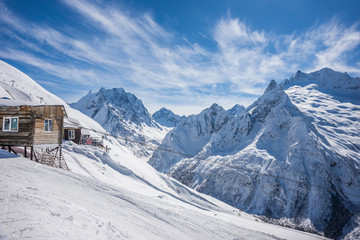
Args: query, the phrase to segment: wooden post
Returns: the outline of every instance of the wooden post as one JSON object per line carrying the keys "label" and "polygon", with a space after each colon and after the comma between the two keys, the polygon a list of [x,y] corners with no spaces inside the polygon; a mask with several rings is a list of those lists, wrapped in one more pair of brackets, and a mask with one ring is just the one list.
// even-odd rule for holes
{"label": "wooden post", "polygon": [[28,147],[24,146],[24,157],[27,158],[27,148]]}
{"label": "wooden post", "polygon": [[62,159],[62,149],[60,144],[59,146],[59,152],[60,162]]}
{"label": "wooden post", "polygon": [[14,154],[19,155],[15,152],[16,151],[12,149],[11,146],[8,146],[9,150],[9,152],[13,152]]}
{"label": "wooden post", "polygon": [[31,156],[30,159],[33,160],[33,146],[31,146],[30,155]]}

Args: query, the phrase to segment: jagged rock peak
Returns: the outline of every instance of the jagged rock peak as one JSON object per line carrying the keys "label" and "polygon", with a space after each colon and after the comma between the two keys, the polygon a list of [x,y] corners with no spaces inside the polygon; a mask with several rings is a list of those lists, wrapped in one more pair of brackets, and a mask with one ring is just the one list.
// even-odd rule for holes
{"label": "jagged rock peak", "polygon": [[321,69],[313,72],[307,73],[305,73],[299,70],[298,70],[294,76],[289,79],[301,79],[305,77],[306,78],[314,79],[314,78],[319,81],[320,80],[326,79],[330,77],[331,78],[333,78],[335,75],[338,79],[340,77],[344,78],[349,78],[350,76],[345,72],[339,72],[334,70],[330,68],[323,68]]}
{"label": "jagged rock peak", "polygon": [[202,110],[205,111],[225,111],[225,109],[221,106],[216,103],[213,103],[209,108]]}
{"label": "jagged rock peak", "polygon": [[307,86],[314,88],[322,92],[338,96],[345,96],[349,98],[357,99],[360,93],[360,77],[354,77],[356,78],[351,77],[346,73],[335,71],[329,68],[324,68],[317,71],[309,73],[304,73],[299,71],[289,79],[285,79],[280,85],[285,89],[287,89],[293,86],[298,86],[302,87]]}
{"label": "jagged rock peak", "polygon": [[109,132],[114,135],[118,135],[125,136],[133,134],[134,128],[142,129],[142,125],[145,124],[148,126],[157,128],[158,126],[149,113],[141,101],[134,94],[126,92],[121,88],[115,88],[109,89],[101,88],[97,93],[89,93],[77,102],[70,105],[77,109],[95,120],[103,126]]}
{"label": "jagged rock peak", "polygon": [[236,103],[233,107],[227,110],[227,113],[232,116],[236,116],[240,114],[245,111],[245,107],[241,105],[237,104]]}
{"label": "jagged rock peak", "polygon": [[122,88],[115,88],[109,89],[101,88],[98,93],[99,94],[103,95],[106,100],[110,102],[115,104],[124,103],[131,103],[133,104],[138,102],[138,104],[143,105],[142,103],[134,94],[127,92]]}
{"label": "jagged rock peak", "polygon": [[276,81],[275,80],[271,80],[271,81],[265,91],[266,92],[267,92],[278,87],[278,85]]}
{"label": "jagged rock peak", "polygon": [[155,121],[161,125],[167,127],[175,127],[180,120],[181,118],[180,116],[175,114],[170,110],[163,107],[162,108],[153,114],[152,116]]}
{"label": "jagged rock peak", "polygon": [[258,100],[254,102],[254,104],[274,102],[278,101],[278,100],[284,96],[286,96],[286,94],[283,89],[275,80],[271,80],[271,81],[265,90],[262,96],[258,98]]}

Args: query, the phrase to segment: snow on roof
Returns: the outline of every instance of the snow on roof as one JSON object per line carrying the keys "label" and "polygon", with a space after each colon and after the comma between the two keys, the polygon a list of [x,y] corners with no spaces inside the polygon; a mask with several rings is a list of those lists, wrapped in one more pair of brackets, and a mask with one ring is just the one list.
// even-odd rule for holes
{"label": "snow on roof", "polygon": [[26,101],[12,100],[5,98],[1,98],[0,101],[0,106],[36,106],[41,105],[41,104],[34,102]]}
{"label": "snow on roof", "polygon": [[65,118],[64,119],[64,127],[67,128],[82,128],[82,126],[78,120],[73,118],[67,118],[69,117]]}
{"label": "snow on roof", "polygon": [[13,100],[6,98],[0,98],[0,106],[51,106],[64,106],[60,104],[54,104],[56,105],[50,104],[44,104],[28,101],[23,101]]}
{"label": "snow on roof", "polygon": [[87,129],[82,129],[81,131],[82,135],[90,135],[90,131],[86,130]]}
{"label": "snow on roof", "polygon": [[67,116],[67,113],[65,109],[65,106],[60,104],[52,105],[54,104],[40,104],[35,102],[27,101],[10,100],[7,98],[0,98],[0,106],[12,107],[21,106],[32,106],[36,107],[49,106],[62,106],[63,108],[64,117],[65,116]]}

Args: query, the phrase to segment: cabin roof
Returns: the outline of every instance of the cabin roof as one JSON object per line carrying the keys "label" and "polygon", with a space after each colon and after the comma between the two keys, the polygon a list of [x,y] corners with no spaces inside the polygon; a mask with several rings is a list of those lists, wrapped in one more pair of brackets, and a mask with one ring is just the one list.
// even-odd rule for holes
{"label": "cabin roof", "polygon": [[4,98],[0,99],[0,106],[45,106],[45,104],[42,105],[42,104],[34,102],[26,101],[22,101],[7,99],[2,99]]}
{"label": "cabin roof", "polygon": [[66,117],[65,119],[64,117],[64,128],[72,128],[76,129],[78,128],[82,128],[82,127],[79,121],[75,119]]}
{"label": "cabin roof", "polygon": [[65,117],[67,117],[67,113],[65,109],[64,105],[58,104],[59,105],[41,104],[37,103],[28,101],[21,101],[5,99],[0,99],[0,106],[3,107],[13,107],[26,106],[30,106],[35,108],[42,107],[62,107],[63,109],[64,118]]}

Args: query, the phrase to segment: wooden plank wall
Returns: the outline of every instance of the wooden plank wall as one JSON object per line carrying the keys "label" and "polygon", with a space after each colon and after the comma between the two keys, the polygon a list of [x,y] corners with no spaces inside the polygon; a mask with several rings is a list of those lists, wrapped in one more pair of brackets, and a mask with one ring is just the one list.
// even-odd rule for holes
{"label": "wooden plank wall", "polygon": [[[34,145],[47,144],[61,144],[63,137],[63,122],[64,112],[62,106],[35,106],[34,109],[36,113],[35,130]],[[53,132],[45,132],[45,119],[53,119]]]}
{"label": "wooden plank wall", "polygon": [[[6,145],[25,146],[29,146],[33,145],[35,115],[32,111],[30,106],[16,106],[12,107],[6,106],[0,106],[0,145]],[[19,117],[19,121],[18,132],[2,132],[3,124],[3,117]]]}

